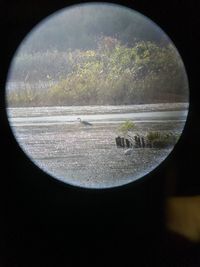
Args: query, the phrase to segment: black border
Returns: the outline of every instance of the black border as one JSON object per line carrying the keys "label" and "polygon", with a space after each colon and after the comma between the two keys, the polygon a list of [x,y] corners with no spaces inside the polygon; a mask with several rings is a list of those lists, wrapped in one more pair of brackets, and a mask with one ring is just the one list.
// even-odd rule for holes
{"label": "black border", "polygon": [[[199,123],[198,82],[199,24],[199,1],[147,1],[143,0],[127,1],[108,1],[126,5],[147,16],[160,26],[171,38],[183,59],[188,74],[190,90],[190,109],[187,123],[183,134],[175,149],[164,163],[145,178],[126,186],[105,190],[89,190],[69,186],[50,178],[47,174],[43,173],[28,160],[15,141],[7,120],[5,109],[4,87],[9,64],[17,46],[29,31],[44,17],[69,4],[81,3],[77,1],[55,1],[51,0],[37,1],[4,1],[0,3],[1,18],[0,22],[1,28],[0,56],[1,60],[0,78],[1,88],[0,94],[1,124],[0,131],[2,196],[3,196],[5,226],[1,233],[6,235],[1,242],[3,248],[0,266],[87,266],[91,263],[95,265],[116,265],[119,261],[124,266],[138,262],[136,266],[156,266],[156,262],[160,262],[160,266],[171,266],[170,258],[175,260],[171,253],[168,259],[164,251],[170,247],[163,245],[163,237],[166,233],[164,226],[164,201],[166,196],[171,193],[178,195],[195,195],[200,193],[199,165],[200,131]],[[176,185],[175,190],[169,191],[171,187],[166,185],[172,172],[176,178]],[[177,256],[176,260],[181,262],[181,257]]]}

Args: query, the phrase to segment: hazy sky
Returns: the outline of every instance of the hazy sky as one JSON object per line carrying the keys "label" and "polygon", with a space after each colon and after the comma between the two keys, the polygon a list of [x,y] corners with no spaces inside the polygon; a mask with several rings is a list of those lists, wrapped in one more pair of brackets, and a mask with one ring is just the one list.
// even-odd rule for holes
{"label": "hazy sky", "polygon": [[64,51],[68,49],[90,49],[96,47],[96,38],[101,35],[117,37],[119,39],[124,43],[128,45],[132,45],[139,40],[162,42],[169,40],[162,30],[146,17],[137,12],[122,6],[111,4],[82,4],[67,8],[57,12],[45,19],[34,28],[29,34],[22,44],[21,49],[32,52],[37,51],[44,51],[50,49],[55,49]]}

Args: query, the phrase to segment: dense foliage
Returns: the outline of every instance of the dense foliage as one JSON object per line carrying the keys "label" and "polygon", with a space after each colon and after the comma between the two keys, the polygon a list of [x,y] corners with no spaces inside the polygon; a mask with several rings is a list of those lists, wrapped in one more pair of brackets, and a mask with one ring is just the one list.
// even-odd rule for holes
{"label": "dense foliage", "polygon": [[162,31],[149,20],[135,11],[117,5],[101,3],[73,6],[58,13],[47,19],[32,31],[23,42],[17,51],[10,70],[8,82],[7,98],[9,105],[16,106],[72,105],[107,105],[170,102],[188,102],[188,87],[184,67],[179,55],[169,39]]}
{"label": "dense foliage", "polygon": [[[152,42],[146,42],[142,41],[137,43],[132,47],[128,47],[120,43],[116,38],[107,37],[103,37],[98,39],[98,48],[95,50],[81,50],[65,53],[61,53],[55,52],[49,56],[48,53],[44,54],[44,58],[38,66],[40,59],[37,55],[31,60],[31,67],[27,64],[25,69],[32,69],[30,79],[35,79],[35,76],[46,76],[59,81],[46,91],[38,92],[32,90],[30,99],[28,93],[24,93],[23,90],[11,92],[9,96],[10,103],[14,105],[91,105],[148,103],[165,102],[180,102],[187,101],[187,83],[185,74],[183,64],[175,49],[172,45],[160,46]],[[16,66],[19,66],[18,70],[22,75],[23,71],[20,69],[20,57]],[[51,65],[49,59],[55,57]],[[22,99],[20,101],[17,94],[21,95]],[[26,91],[32,89],[30,88],[25,88]],[[50,65],[52,70],[48,72]]]}

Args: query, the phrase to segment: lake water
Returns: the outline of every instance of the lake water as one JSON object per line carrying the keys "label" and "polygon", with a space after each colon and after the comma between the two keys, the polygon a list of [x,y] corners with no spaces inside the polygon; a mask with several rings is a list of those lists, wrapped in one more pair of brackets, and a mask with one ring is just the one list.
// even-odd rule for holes
{"label": "lake water", "polygon": [[[181,134],[186,120],[188,104],[180,103],[174,104],[133,105],[127,106],[88,106],[66,107],[44,107],[22,108],[8,108],[8,114],[9,120],[14,134],[22,149],[35,164],[52,176],[60,180],[73,185],[89,188],[106,188],[126,184],[135,180],[145,175],[163,161],[170,152],[172,148],[168,149],[162,149],[140,148],[134,149],[131,155],[125,155],[125,149],[116,147],[115,141],[115,137],[119,135],[119,127],[125,120],[131,120],[135,122],[136,126],[135,133],[145,133],[150,130],[172,131]],[[86,126],[78,121],[77,118],[90,122],[93,126]]]}

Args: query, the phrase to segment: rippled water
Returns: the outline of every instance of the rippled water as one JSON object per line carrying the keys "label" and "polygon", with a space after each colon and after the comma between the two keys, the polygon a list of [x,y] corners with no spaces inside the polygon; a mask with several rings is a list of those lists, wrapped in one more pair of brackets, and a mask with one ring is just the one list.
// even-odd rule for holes
{"label": "rippled water", "polygon": [[[119,128],[120,124],[128,119],[134,121],[137,127],[135,131],[144,133],[150,130],[168,130],[180,133],[183,129],[187,114],[187,104],[160,104],[156,105],[113,106],[106,106],[64,107],[56,107],[12,108],[8,109],[9,120],[15,135],[22,148],[35,163],[37,165],[51,175],[63,181],[74,185],[91,188],[102,188],[116,186],[125,184],[135,180],[146,174],[153,169],[170,153],[171,149],[160,149],[142,148],[135,149],[131,155],[124,155],[125,149],[116,147],[115,138],[119,133]],[[94,124],[88,127],[77,121],[77,116]]]}

